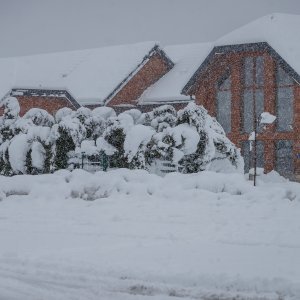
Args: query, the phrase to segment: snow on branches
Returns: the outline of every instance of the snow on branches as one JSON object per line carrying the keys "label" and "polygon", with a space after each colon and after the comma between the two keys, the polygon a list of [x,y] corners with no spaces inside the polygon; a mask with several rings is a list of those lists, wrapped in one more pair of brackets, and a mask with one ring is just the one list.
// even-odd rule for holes
{"label": "snow on branches", "polygon": [[7,175],[48,173],[59,169],[79,167],[76,155],[85,153],[86,157],[94,159],[104,153],[108,156],[110,166],[116,168],[124,167],[133,169],[140,168],[155,171],[154,167],[158,161],[167,161],[177,166],[178,171],[185,173],[191,173],[211,169],[219,171],[226,171],[230,170],[241,172],[243,168],[243,161],[239,151],[227,138],[222,127],[215,119],[211,117],[203,107],[191,103],[178,112],[170,104],[155,108],[152,112],[142,113],[136,109],[132,109],[117,115],[112,108],[100,107],[93,110],[82,107],[75,111],[65,108],[59,110],[54,118],[44,110],[35,108],[28,111],[23,117],[18,116],[20,109],[17,99],[11,97],[1,101],[4,108],[4,114],[0,119],[0,173]]}

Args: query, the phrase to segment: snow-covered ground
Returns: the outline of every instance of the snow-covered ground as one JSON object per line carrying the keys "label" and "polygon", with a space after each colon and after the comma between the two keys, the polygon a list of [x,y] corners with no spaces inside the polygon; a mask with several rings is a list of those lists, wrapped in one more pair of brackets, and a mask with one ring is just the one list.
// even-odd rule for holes
{"label": "snow-covered ground", "polygon": [[287,182],[273,174],[264,177],[256,189],[240,175],[205,172],[190,175],[170,174],[163,178],[143,171],[116,170],[105,173],[90,174],[80,170],[72,172],[60,171],[52,175],[0,177],[0,286],[0,300],[9,300],[138,299],[198,299],[213,300],[235,299],[300,300],[300,184]]}

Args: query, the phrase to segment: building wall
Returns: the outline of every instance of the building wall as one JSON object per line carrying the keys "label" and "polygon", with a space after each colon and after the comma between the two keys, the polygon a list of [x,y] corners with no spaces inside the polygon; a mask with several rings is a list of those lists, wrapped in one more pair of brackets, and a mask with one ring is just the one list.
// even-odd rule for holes
{"label": "building wall", "polygon": [[[46,96],[48,97],[38,96],[13,96],[18,99],[20,106],[20,116],[23,116],[26,112],[32,108],[40,108],[45,110],[51,114],[54,115],[59,109],[64,107],[68,107],[72,109],[76,109],[72,103],[67,99],[62,97],[52,97]],[[4,114],[3,113],[3,108],[0,108],[0,115]]]}
{"label": "building wall", "polygon": [[129,104],[130,105],[136,105],[138,99],[147,88],[153,84],[164,75],[168,72],[170,68],[165,61],[159,54],[154,54],[156,55],[151,56],[147,63],[126,83],[121,89],[106,105],[111,107]]}
{"label": "building wall", "polygon": [[[267,53],[259,52],[245,52],[232,54],[220,55],[214,59],[208,70],[198,79],[193,92],[196,98],[196,103],[204,106],[212,116],[216,116],[216,83],[226,68],[230,69],[231,79],[231,131],[228,136],[238,147],[242,147],[242,142],[249,140],[249,134],[244,132],[242,124],[243,105],[242,101],[243,97],[243,62],[245,57],[254,56],[264,56],[264,110],[276,116],[276,63],[272,57]],[[300,86],[294,83],[294,111],[293,130],[286,132],[278,132],[276,129],[276,124],[267,125],[265,130],[257,135],[257,140],[264,142],[264,163],[265,173],[275,169],[275,162],[276,158],[275,151],[275,143],[279,140],[289,140],[293,142],[293,151],[294,179],[300,180],[300,111]]]}

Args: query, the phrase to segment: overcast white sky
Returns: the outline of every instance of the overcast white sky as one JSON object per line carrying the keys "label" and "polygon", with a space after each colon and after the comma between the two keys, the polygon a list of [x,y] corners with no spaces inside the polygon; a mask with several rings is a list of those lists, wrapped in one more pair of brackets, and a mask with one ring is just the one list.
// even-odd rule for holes
{"label": "overcast white sky", "polygon": [[300,0],[0,0],[0,56],[24,55],[45,52],[80,49],[152,40],[160,42],[162,45],[184,43],[200,42],[213,40],[230,31],[254,19],[269,13],[276,12],[300,14]]}

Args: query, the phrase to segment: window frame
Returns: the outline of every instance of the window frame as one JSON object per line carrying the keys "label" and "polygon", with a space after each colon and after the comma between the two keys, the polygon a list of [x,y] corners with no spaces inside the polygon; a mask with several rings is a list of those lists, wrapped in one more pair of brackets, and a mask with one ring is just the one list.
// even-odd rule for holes
{"label": "window frame", "polygon": [[[241,132],[249,134],[254,131],[254,127],[257,126],[257,117],[264,111],[265,99],[264,87],[265,81],[264,70],[265,72],[265,59],[262,53],[255,55],[250,55],[243,57],[242,70],[242,84],[243,82],[242,97],[241,124]],[[246,120],[245,115],[245,95],[248,93],[252,94],[252,98],[251,102],[252,110],[251,108],[252,113],[251,128],[247,129],[245,125]],[[256,104],[256,116],[254,116],[254,101],[257,101],[256,97],[260,92],[262,95],[262,104],[263,110],[259,113],[257,109],[258,107]],[[251,66],[252,64],[251,77],[250,84],[246,82],[247,80],[247,71],[246,67],[248,59],[252,60]],[[258,78],[259,78],[258,74],[261,74],[261,84]],[[258,61],[261,60],[261,64],[259,66]],[[259,128],[256,129],[259,131]]]}
{"label": "window frame", "polygon": [[[275,72],[276,95],[275,105],[276,111],[276,131],[279,132],[289,132],[293,131],[294,123],[294,106],[295,102],[294,85],[294,79],[292,78],[281,64],[277,63],[276,65]],[[285,129],[281,129],[279,125],[279,91],[284,89],[290,89],[292,93],[291,109],[292,119],[290,124],[289,125],[290,127],[288,131],[285,127]],[[281,69],[290,79],[292,81],[289,83],[284,82],[280,82],[279,73]]]}
{"label": "window frame", "polygon": [[[228,134],[232,132],[232,84],[231,73],[230,69],[227,69],[217,81],[215,87],[216,92],[215,97],[216,118],[216,119],[220,124],[224,130],[226,134]],[[228,96],[229,102],[229,122],[230,126],[229,127],[229,131],[226,130],[220,122],[218,117],[219,113],[219,93],[227,93],[230,95]],[[229,86],[227,87],[222,87],[222,85],[227,81],[225,80],[229,80]]]}

